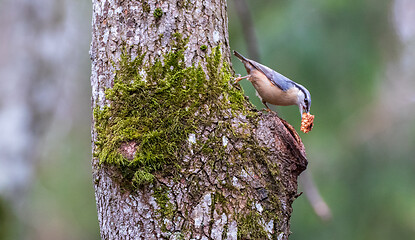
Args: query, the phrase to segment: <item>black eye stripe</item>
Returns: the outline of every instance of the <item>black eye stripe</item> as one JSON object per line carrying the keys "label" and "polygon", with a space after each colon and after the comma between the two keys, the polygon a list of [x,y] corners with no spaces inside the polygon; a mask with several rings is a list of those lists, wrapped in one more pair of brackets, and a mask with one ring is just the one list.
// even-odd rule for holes
{"label": "black eye stripe", "polygon": [[309,100],[309,96],[308,91],[303,88],[302,86],[295,83],[294,83],[297,88],[299,88],[299,89],[304,95],[304,103],[305,103],[307,108],[309,107],[311,102]]}

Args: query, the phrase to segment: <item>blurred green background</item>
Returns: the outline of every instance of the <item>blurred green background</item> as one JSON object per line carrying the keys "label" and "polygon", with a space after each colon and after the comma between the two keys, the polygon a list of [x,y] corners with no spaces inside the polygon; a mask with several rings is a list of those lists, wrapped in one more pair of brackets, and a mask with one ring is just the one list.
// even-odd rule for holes
{"label": "blurred green background", "polygon": [[[415,235],[415,80],[415,0],[246,0],[252,17],[259,51],[259,61],[307,87],[312,95],[311,113],[316,116],[314,130],[307,134],[300,133],[306,148],[309,161],[308,170],[332,212],[332,220],[324,221],[317,217],[304,194],[294,202],[290,240],[355,239],[413,239]],[[77,0],[0,0],[0,117],[0,239],[99,239],[98,225],[91,177],[90,128],[91,120],[89,47],[91,31],[91,5],[89,1]],[[242,34],[242,25],[234,4],[236,0],[229,0],[228,5],[231,48],[248,56],[247,43]],[[273,108],[284,118],[299,130],[300,118],[297,106]],[[250,99],[259,109],[263,108],[249,82],[244,79],[241,84]],[[246,74],[242,64],[233,57],[235,73]],[[24,174],[19,166],[25,166]]]}

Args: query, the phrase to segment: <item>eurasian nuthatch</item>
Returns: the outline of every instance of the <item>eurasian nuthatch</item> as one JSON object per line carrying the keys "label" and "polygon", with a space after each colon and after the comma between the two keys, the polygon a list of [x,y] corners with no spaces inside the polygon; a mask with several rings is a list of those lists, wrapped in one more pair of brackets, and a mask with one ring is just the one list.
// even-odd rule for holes
{"label": "eurasian nuthatch", "polygon": [[247,76],[235,78],[235,84],[241,80],[246,78],[251,82],[256,90],[258,96],[266,107],[267,111],[271,111],[266,103],[268,103],[281,106],[298,105],[301,115],[305,112],[307,113],[310,111],[311,101],[311,97],[309,91],[301,85],[291,80],[279,73],[267,67],[252,60],[247,59],[236,51],[233,51],[234,55],[240,59],[244,65],[248,74]]}

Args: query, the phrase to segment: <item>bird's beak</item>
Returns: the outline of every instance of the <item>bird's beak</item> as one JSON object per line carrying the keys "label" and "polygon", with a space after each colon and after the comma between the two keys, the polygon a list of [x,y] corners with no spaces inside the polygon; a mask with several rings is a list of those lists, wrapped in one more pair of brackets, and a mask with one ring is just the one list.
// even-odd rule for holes
{"label": "bird's beak", "polygon": [[301,106],[299,107],[301,116],[302,118],[303,114],[304,113],[308,113],[309,112],[305,107]]}

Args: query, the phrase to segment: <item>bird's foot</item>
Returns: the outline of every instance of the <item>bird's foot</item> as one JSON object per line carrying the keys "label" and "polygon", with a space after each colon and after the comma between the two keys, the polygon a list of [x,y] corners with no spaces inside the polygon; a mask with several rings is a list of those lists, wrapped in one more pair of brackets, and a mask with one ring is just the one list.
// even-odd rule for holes
{"label": "bird's foot", "polygon": [[268,108],[265,108],[263,109],[260,110],[264,112],[271,113],[272,111],[272,110]]}
{"label": "bird's foot", "polygon": [[264,100],[262,100],[262,102],[266,108],[261,111],[267,111],[265,112],[271,113],[272,111]]}
{"label": "bird's foot", "polygon": [[248,78],[251,76],[249,75],[242,77],[241,76],[239,73],[236,78],[234,80],[234,84],[236,84],[243,79]]}
{"label": "bird's foot", "polygon": [[242,77],[238,77],[234,79],[234,83],[232,84],[237,84],[239,81],[243,79]]}

